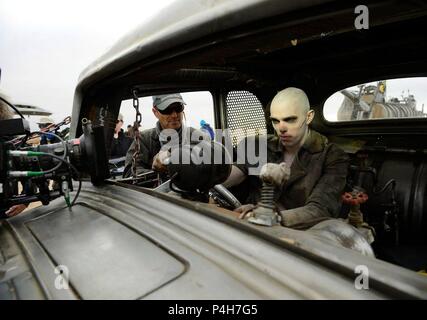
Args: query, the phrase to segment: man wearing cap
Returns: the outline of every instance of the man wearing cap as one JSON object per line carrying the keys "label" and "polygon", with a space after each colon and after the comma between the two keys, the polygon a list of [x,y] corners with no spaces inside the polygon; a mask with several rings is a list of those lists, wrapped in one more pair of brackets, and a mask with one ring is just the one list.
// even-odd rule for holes
{"label": "man wearing cap", "polygon": [[37,123],[40,129],[42,129],[46,128],[50,126],[55,123],[54,122],[53,119],[49,117],[40,117],[39,121]]}
{"label": "man wearing cap", "polygon": [[[200,140],[192,141],[193,137],[206,137],[205,133],[190,127],[185,127],[182,122],[185,103],[180,93],[163,95],[153,96],[153,105],[152,112],[158,120],[155,128],[149,129],[142,132],[139,140],[140,148],[140,152],[137,159],[136,172],[141,173],[152,170],[166,173],[167,169],[163,162],[169,151],[164,149],[171,144],[170,138],[173,136],[179,137],[171,143],[196,143]],[[136,145],[134,141],[127,152],[124,176],[131,176],[132,158],[136,149]],[[193,131],[197,131],[195,135]],[[171,135],[171,131],[175,135]],[[189,141],[185,141],[189,138]]]}
{"label": "man wearing cap", "polygon": [[[52,118],[48,117],[41,117],[37,123],[39,127],[40,131],[45,131],[54,124],[54,120]],[[60,142],[60,140],[53,135],[49,133],[46,133],[41,135],[40,142],[41,145],[50,144]],[[57,134],[56,130],[54,134]]]}
{"label": "man wearing cap", "polygon": [[123,129],[122,130],[123,122],[123,115],[120,113],[116,122],[116,125],[112,144],[110,157],[113,158],[118,158],[126,156],[126,154],[129,148],[132,143],[132,139],[130,137],[126,136]]}

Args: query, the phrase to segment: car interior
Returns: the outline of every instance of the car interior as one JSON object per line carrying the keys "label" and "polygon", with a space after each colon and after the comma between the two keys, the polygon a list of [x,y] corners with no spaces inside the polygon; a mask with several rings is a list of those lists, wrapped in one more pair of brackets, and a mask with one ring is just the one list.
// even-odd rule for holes
{"label": "car interior", "polygon": [[[343,148],[352,157],[346,190],[357,188],[368,194],[368,200],[361,205],[364,221],[375,229],[374,251],[377,258],[416,271],[427,270],[427,208],[426,203],[427,173],[426,116],[418,106],[418,116],[393,115],[372,119],[367,114],[341,121],[327,121],[323,110],[326,100],[337,92],[359,84],[376,83],[386,80],[422,77],[427,76],[426,39],[427,22],[425,15],[427,8],[408,2],[390,6],[378,4],[368,32],[353,29],[354,13],[347,10],[329,12],[321,6],[309,22],[297,13],[291,16],[282,15],[224,33],[213,34],[205,39],[191,42],[163,54],[153,61],[142,61],[96,84],[83,104],[81,117],[93,118],[97,106],[107,103],[118,111],[121,101],[131,99],[134,91],[141,97],[164,93],[208,91],[212,94],[216,128],[229,128],[234,147],[241,138],[242,129],[255,130],[256,134],[273,133],[268,117],[268,104],[277,91],[290,86],[298,87],[305,91],[316,114],[312,127]],[[240,202],[244,202],[246,186],[242,185],[238,190],[230,190]],[[146,181],[156,179],[155,175],[133,184],[147,187]],[[343,204],[340,217],[346,218],[350,206]],[[112,136],[112,129],[106,132],[108,142]]]}
{"label": "car interior", "polygon": [[[357,1],[297,1],[202,1],[194,14],[187,3],[180,2],[161,12],[161,21],[148,21],[121,39],[107,52],[82,71],[75,91],[69,141],[41,146],[40,161],[30,153],[13,152],[17,169],[35,168],[41,177],[19,179],[33,182],[40,192],[16,195],[12,200],[41,200],[44,205],[0,223],[0,299],[211,299],[215,301],[229,299],[426,299],[427,241],[427,126],[425,89],[427,76],[427,6],[424,1],[366,1],[370,19],[366,30],[355,25]],[[233,209],[246,202],[250,180],[228,189],[222,184],[232,164],[182,166],[169,163],[169,178],[152,171],[123,177],[123,157],[107,163],[119,114],[123,113],[127,124],[135,121],[137,130],[153,127],[151,96],[180,92],[188,104],[188,121],[198,126],[203,118],[215,129],[227,130],[228,135],[207,147],[221,150],[231,144],[230,160],[236,161],[239,143],[251,137],[274,133],[269,116],[269,105],[276,92],[288,87],[298,87],[306,93],[316,116],[310,126],[343,149],[349,155],[350,163],[339,215],[305,230],[284,227],[277,223],[268,227],[240,218]],[[192,95],[206,95],[210,103],[192,104]],[[60,184],[50,191],[47,182],[54,179]],[[266,188],[265,199],[272,200],[272,188]],[[317,227],[326,221],[328,229]],[[40,167],[53,172],[39,172]],[[207,118],[206,105],[212,114]],[[177,148],[184,153],[190,150]]]}

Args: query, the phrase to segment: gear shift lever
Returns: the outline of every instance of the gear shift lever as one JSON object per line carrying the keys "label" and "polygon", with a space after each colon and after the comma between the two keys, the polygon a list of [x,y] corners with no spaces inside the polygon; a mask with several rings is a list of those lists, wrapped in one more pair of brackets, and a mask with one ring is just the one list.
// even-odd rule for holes
{"label": "gear shift lever", "polygon": [[248,221],[254,224],[266,226],[273,226],[279,224],[279,216],[275,210],[274,205],[274,191],[275,187],[281,187],[289,179],[290,173],[290,169],[284,162],[279,164],[272,163],[268,163],[263,166],[261,170],[260,177],[263,182],[263,185],[261,191],[261,198],[253,212],[253,217],[249,218]]}

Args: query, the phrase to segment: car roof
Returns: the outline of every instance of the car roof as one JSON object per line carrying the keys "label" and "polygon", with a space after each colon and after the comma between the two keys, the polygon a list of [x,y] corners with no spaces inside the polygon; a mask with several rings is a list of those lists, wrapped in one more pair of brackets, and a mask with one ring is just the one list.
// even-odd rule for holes
{"label": "car roof", "polygon": [[[313,1],[303,0],[296,3],[273,0],[234,1],[228,0],[212,2],[193,0],[175,3],[119,40],[112,48],[83,71],[76,89],[73,106],[72,137],[80,133],[79,120],[89,115],[89,97],[104,96],[108,92],[113,92],[122,99],[131,99],[131,90],[137,89],[140,95],[150,95],[160,92],[188,91],[233,88],[239,90],[261,90],[262,104],[267,104],[276,91],[287,86],[299,87],[305,91],[316,111],[321,114],[324,100],[337,91],[361,83],[385,78],[389,79],[410,76],[424,76],[425,72],[420,66],[425,64],[425,29],[427,25],[427,7],[410,2],[395,3],[380,1],[369,1],[369,30],[357,30],[354,25],[356,4],[336,1]],[[318,116],[315,125],[326,133],[330,128],[325,126],[322,119]]]}
{"label": "car roof", "polygon": [[279,13],[286,13],[330,2],[332,0],[305,0],[295,1],[269,0],[232,0],[210,1],[189,0],[185,1],[176,1],[149,20],[142,23],[115,43],[111,48],[82,71],[79,77],[79,87],[105,77],[118,70],[126,67],[137,61],[167,50],[183,43],[211,34],[236,27],[243,24],[273,16]]}

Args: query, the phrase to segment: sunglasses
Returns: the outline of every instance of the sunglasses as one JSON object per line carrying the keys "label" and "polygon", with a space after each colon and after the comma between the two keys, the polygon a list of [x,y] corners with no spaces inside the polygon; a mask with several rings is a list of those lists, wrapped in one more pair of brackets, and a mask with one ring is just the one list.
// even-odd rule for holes
{"label": "sunglasses", "polygon": [[184,110],[184,105],[180,103],[176,103],[178,104],[173,104],[169,106],[169,107],[164,110],[161,110],[157,109],[161,114],[165,115],[169,115],[173,113],[173,112],[180,113]]}

